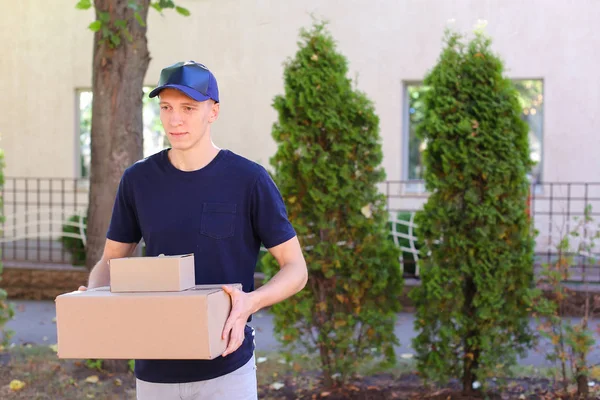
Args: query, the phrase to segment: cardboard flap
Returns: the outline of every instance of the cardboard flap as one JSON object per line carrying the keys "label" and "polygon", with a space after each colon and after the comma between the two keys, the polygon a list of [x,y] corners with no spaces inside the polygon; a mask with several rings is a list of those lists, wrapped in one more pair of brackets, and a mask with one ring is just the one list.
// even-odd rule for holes
{"label": "cardboard flap", "polygon": [[232,284],[209,284],[197,285],[187,290],[221,290],[223,285],[232,286],[239,289],[240,290],[242,290],[242,284],[240,283],[236,283]]}
{"label": "cardboard flap", "polygon": [[[167,255],[161,254],[157,257],[162,258],[184,258],[188,257],[193,256],[193,253],[187,253],[189,254],[173,255]],[[147,257],[141,257],[144,258],[149,258]]]}
{"label": "cardboard flap", "polygon": [[99,287],[93,288],[89,288],[85,291],[89,292],[98,291],[110,291],[110,286],[103,286]]}
{"label": "cardboard flap", "polygon": [[153,258],[184,258],[191,257],[195,254],[191,253],[186,253],[188,254],[170,255],[161,254],[155,257],[146,256],[138,257],[126,257],[110,259],[108,262],[110,266],[112,261],[129,260],[147,260]]}

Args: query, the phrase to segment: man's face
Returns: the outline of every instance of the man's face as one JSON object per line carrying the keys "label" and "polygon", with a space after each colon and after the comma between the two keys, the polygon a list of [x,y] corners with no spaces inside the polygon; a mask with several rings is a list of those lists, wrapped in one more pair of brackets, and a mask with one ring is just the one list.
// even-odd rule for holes
{"label": "man's face", "polygon": [[168,88],[161,91],[159,96],[160,100],[160,116],[163,127],[173,149],[186,150],[194,147],[205,137],[209,125],[217,119],[219,111],[219,104],[211,100],[200,102],[194,100],[188,97],[178,90]]}

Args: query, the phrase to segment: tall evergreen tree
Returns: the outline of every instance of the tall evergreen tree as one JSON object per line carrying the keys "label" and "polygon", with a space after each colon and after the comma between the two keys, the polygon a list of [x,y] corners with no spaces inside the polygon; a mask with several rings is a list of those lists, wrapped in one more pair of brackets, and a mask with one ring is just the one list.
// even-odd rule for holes
{"label": "tall evergreen tree", "polygon": [[528,325],[533,283],[533,260],[534,240],[526,209],[529,186],[527,175],[531,168],[527,124],[520,119],[521,110],[513,83],[503,75],[503,63],[491,50],[491,41],[481,30],[477,30],[472,40],[467,45],[460,34],[447,32],[445,47],[437,64],[425,78],[425,116],[417,131],[427,145],[424,155],[425,181],[430,196],[423,209],[416,217],[422,249],[421,270],[422,285],[410,294],[417,305],[416,329],[420,332],[414,342],[420,370],[425,377],[442,380],[452,377],[462,377],[464,393],[470,392],[492,374],[496,376],[516,362],[516,355],[528,347],[533,334]]}
{"label": "tall evergreen tree", "polygon": [[[385,360],[394,362],[394,320],[399,309],[398,296],[402,288],[402,279],[399,268],[399,251],[388,238],[388,214],[385,208],[385,197],[376,188],[386,177],[380,165],[382,157],[378,120],[373,105],[364,94],[353,88],[351,80],[346,77],[348,70],[346,58],[336,51],[334,40],[322,23],[315,23],[311,30],[302,29],[299,49],[294,57],[286,63],[284,72],[285,94],[275,97],[274,106],[278,114],[278,121],[274,124],[272,134],[278,146],[277,152],[271,159],[275,180],[283,195],[289,215],[303,246],[309,271],[309,284],[300,294],[273,307],[276,332],[282,336],[283,343],[291,347],[301,344],[319,353],[326,385],[349,378],[362,360],[383,354]],[[277,267],[272,258],[267,258],[265,264],[267,278],[272,276]]]}

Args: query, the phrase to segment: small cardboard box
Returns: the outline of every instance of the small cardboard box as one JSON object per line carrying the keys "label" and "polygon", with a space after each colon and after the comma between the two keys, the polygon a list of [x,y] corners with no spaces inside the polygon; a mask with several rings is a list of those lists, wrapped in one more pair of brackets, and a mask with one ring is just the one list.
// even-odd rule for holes
{"label": "small cardboard box", "polygon": [[[93,359],[212,359],[222,354],[227,345],[227,340],[221,340],[222,331],[231,309],[231,300],[229,295],[221,289],[221,285],[199,285],[186,291],[174,292],[113,293],[106,287],[68,293],[60,295],[56,298],[58,353],[59,358]],[[241,284],[235,286],[241,289]]]}
{"label": "small cardboard box", "polygon": [[113,259],[109,261],[110,273],[110,290],[115,293],[124,292],[151,292],[174,291],[182,291],[194,287],[195,283],[194,254],[187,254],[181,255],[150,257],[132,257]]}

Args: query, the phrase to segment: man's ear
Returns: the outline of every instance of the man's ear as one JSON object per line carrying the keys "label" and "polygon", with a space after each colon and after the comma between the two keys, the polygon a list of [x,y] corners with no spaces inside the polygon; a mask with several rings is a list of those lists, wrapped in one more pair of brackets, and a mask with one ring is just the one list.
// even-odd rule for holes
{"label": "man's ear", "polygon": [[212,100],[211,99],[212,104],[211,106],[211,110],[209,120],[211,123],[217,120],[219,115],[220,109],[220,103],[215,102]]}

